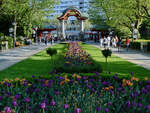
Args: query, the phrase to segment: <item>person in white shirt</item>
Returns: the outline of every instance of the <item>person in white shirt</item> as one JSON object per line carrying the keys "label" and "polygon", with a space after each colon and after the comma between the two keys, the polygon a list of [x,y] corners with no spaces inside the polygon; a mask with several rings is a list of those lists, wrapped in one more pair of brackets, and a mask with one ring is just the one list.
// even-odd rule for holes
{"label": "person in white shirt", "polygon": [[103,47],[103,38],[101,36],[100,41],[100,47]]}
{"label": "person in white shirt", "polygon": [[111,40],[110,36],[108,36],[107,39],[108,48],[110,48],[110,44]]}
{"label": "person in white shirt", "polygon": [[104,36],[103,42],[104,46],[104,48],[106,48],[108,43],[107,38]]}

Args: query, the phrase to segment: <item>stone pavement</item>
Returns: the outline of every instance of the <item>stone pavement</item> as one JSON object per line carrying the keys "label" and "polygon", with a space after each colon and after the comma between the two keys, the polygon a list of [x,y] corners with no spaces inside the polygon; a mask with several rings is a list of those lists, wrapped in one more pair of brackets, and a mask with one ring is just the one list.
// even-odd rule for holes
{"label": "stone pavement", "polygon": [[[129,51],[125,51],[127,50],[125,48],[121,48],[120,52],[119,53],[117,48],[109,48],[112,50],[113,54],[122,58],[128,61],[141,66],[149,70],[150,70],[150,53],[148,53],[140,51],[129,49]],[[99,43],[89,42],[85,42],[88,44],[90,44],[96,46],[98,48],[100,48]],[[103,49],[102,47],[101,49]]]}
{"label": "stone pavement", "polygon": [[50,44],[46,45],[43,43],[39,44],[41,45],[35,44],[28,46],[26,46],[18,48],[12,49],[2,52],[0,52],[0,71],[1,71],[21,61],[41,51],[51,46]]}

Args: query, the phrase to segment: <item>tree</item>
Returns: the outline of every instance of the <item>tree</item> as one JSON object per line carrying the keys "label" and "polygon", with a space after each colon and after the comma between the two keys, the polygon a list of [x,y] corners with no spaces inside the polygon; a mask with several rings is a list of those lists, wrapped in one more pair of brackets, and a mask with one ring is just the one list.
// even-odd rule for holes
{"label": "tree", "polygon": [[[123,30],[123,32],[126,31],[130,32],[130,36],[131,34],[135,28],[138,29],[139,29],[141,24],[143,20],[142,16],[140,15],[143,15],[142,4],[143,0],[121,0],[123,1],[117,0],[92,0],[91,5],[95,10],[92,11],[96,13],[96,14],[103,17],[104,18],[105,18],[107,24],[112,27],[114,28]],[[131,25],[133,23],[135,24],[134,28]],[[96,11],[96,9],[99,9],[99,11]],[[103,13],[100,14],[101,10]]]}
{"label": "tree", "polygon": [[27,36],[28,38],[30,34],[31,34],[33,26],[35,25],[39,26],[43,21],[42,21],[44,17],[52,12],[52,9],[55,4],[58,3],[58,0],[55,1],[55,0],[23,0],[3,0],[2,4],[2,8],[1,9],[2,15],[6,15],[4,16],[10,19],[6,19],[9,20],[11,24],[13,21],[14,23],[14,48],[15,46],[16,36],[17,28],[20,26],[24,29],[25,33]]}
{"label": "tree", "polygon": [[111,57],[112,51],[109,49],[106,49],[102,50],[102,53],[106,60],[106,71],[108,71],[108,60],[107,60],[110,55]]}
{"label": "tree", "polygon": [[53,56],[57,54],[57,50],[56,49],[48,48],[46,51],[49,56],[51,57],[52,65],[54,65],[54,63]]}

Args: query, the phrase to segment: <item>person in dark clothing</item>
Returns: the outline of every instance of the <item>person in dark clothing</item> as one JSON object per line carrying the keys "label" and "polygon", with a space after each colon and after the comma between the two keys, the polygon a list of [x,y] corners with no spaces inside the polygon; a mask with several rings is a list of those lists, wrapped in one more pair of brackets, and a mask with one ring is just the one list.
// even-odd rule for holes
{"label": "person in dark clothing", "polygon": [[122,42],[122,38],[120,37],[119,36],[117,45],[118,47],[118,52],[120,52],[120,50]]}
{"label": "person in dark clothing", "polygon": [[47,45],[48,41],[48,37],[46,35],[45,40],[45,45]]}

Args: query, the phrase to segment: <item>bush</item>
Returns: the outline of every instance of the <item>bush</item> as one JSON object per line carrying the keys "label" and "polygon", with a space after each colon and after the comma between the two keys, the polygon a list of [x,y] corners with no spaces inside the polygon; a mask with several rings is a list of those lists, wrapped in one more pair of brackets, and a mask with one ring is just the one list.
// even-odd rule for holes
{"label": "bush", "polygon": [[141,42],[131,42],[130,45],[131,48],[134,49],[140,50],[141,48]]}
{"label": "bush", "polygon": [[47,55],[48,53],[51,57],[56,54],[57,54],[57,50],[56,49],[48,48],[46,52],[47,52]]}
{"label": "bush", "polygon": [[[8,48],[13,48],[13,38],[8,36],[4,36],[1,38],[0,39],[0,43],[3,41],[8,41]],[[2,36],[1,34],[0,35]]]}
{"label": "bush", "polygon": [[147,45],[147,51],[150,51],[150,42],[148,42]]}

